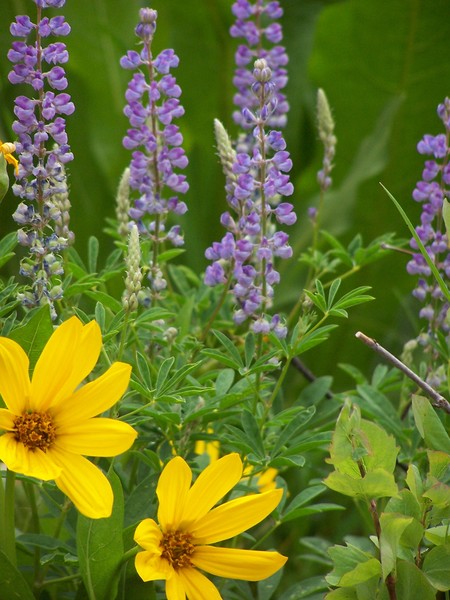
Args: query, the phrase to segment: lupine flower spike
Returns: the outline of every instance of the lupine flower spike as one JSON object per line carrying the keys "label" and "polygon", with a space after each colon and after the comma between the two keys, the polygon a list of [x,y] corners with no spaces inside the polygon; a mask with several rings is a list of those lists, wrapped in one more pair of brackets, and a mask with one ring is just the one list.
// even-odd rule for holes
{"label": "lupine flower spike", "polygon": [[[279,129],[285,127],[287,119],[286,115],[290,107],[282,90],[287,85],[287,72],[285,68],[288,62],[288,57],[284,47],[280,43],[283,37],[281,25],[276,21],[283,15],[283,11],[278,1],[268,0],[257,0],[253,2],[246,0],[239,0],[232,5],[232,11],[237,20],[230,30],[231,37],[244,38],[246,43],[239,45],[235,54],[236,69],[233,81],[238,91],[234,97],[234,102],[238,109],[233,114],[234,121],[245,130],[252,130],[252,124],[245,116],[243,112],[244,108],[254,111],[258,108],[259,104],[258,98],[252,93],[253,75],[252,71],[255,59],[264,58],[272,73],[273,96],[277,101],[267,121],[267,126]],[[265,44],[270,44],[271,48],[264,48]]]}
{"label": "lupine flower spike", "polygon": [[184,115],[184,110],[179,100],[181,90],[170,70],[178,66],[179,60],[172,49],[164,50],[153,58],[151,46],[156,28],[157,11],[145,7],[139,11],[140,21],[135,31],[142,47],[141,51],[130,51],[120,60],[123,68],[136,71],[130,81],[126,95],[127,105],[124,110],[131,126],[122,142],[126,148],[133,151],[129,179],[130,188],[138,194],[128,213],[137,224],[141,238],[150,238],[152,245],[152,255],[148,278],[150,282],[150,295],[147,299],[157,298],[167,284],[158,260],[161,245],[167,242],[177,247],[184,243],[179,225],[174,225],[166,232],[166,222],[170,213],[181,215],[187,211],[187,205],[178,199],[177,194],[185,194],[189,187],[185,176],[177,173],[175,169],[184,169],[189,162],[181,146],[183,139],[178,127],[172,121]]}
{"label": "lupine flower spike", "polygon": [[[64,165],[73,159],[65,129],[65,116],[73,113],[74,105],[66,92],[61,93],[68,85],[62,65],[68,61],[68,54],[65,44],[61,42],[52,42],[44,47],[43,40],[56,36],[68,36],[70,29],[63,16],[44,17],[43,12],[47,7],[61,8],[66,0],[35,0],[37,11],[36,24],[27,16],[18,16],[11,26],[11,34],[19,40],[13,42],[8,57],[14,66],[8,77],[11,84],[29,84],[35,94],[31,97],[21,95],[16,98],[14,111],[17,118],[12,127],[18,138],[16,146],[19,157],[17,181],[13,186],[13,192],[22,199],[13,216],[14,220],[23,227],[18,232],[19,243],[29,249],[29,255],[22,260],[20,273],[31,280],[31,290],[21,294],[20,299],[25,306],[32,307],[47,304],[51,307],[52,318],[56,317],[54,302],[63,296],[59,278],[64,271],[59,255],[67,246],[73,238],[68,228],[68,212],[55,197],[68,194]],[[65,224],[57,233],[55,223],[61,224],[61,218]]]}
{"label": "lupine flower spike", "polygon": [[212,544],[233,538],[261,521],[273,511],[279,503],[284,492],[280,489],[239,497],[213,508],[219,500],[237,484],[242,476],[243,467],[239,456],[233,452],[207,466],[191,487],[192,473],[190,467],[181,457],[176,457],[167,464],[160,476],[156,491],[159,503],[158,512],[158,522],[149,518],[139,523],[133,539],[145,550],[137,554],[135,561],[136,570],[144,581],[165,580],[165,592],[168,600],[179,600],[187,595],[190,600],[201,598],[212,600],[221,600],[221,596],[215,585],[199,570],[222,577],[255,581],[265,579],[280,569],[288,559],[277,552],[271,552],[219,547]]}
{"label": "lupine flower spike", "polygon": [[110,484],[101,471],[83,456],[112,457],[126,451],[132,444],[137,434],[131,426],[120,421],[106,418],[92,418],[113,406],[126,390],[130,378],[131,366],[117,361],[101,376],[79,388],[80,384],[96,365],[101,348],[101,332],[95,320],[85,325],[76,317],[72,317],[57,328],[48,341],[36,364],[31,381],[29,377],[29,360],[23,349],[12,340],[0,336],[0,393],[7,408],[0,408],[0,458],[10,470],[42,480],[55,480],[56,485],[70,498],[80,512],[91,518],[108,517],[112,512],[113,496]]}
{"label": "lupine flower spike", "polygon": [[279,274],[274,267],[274,257],[288,258],[293,254],[286,233],[276,231],[271,216],[280,224],[291,225],[297,220],[291,204],[279,201],[281,196],[290,196],[293,192],[293,187],[287,174],[293,165],[285,149],[286,145],[280,132],[273,130],[266,133],[265,128],[277,105],[271,70],[264,59],[258,59],[255,63],[252,88],[253,94],[259,99],[259,108],[254,112],[247,108],[242,109],[246,120],[253,125],[252,134],[254,140],[252,153],[239,152],[235,155],[230,149],[230,144],[223,141],[224,130],[216,124],[218,147],[227,180],[227,201],[235,216],[228,211],[222,215],[221,222],[228,231],[221,242],[216,242],[205,251],[205,256],[214,263],[206,268],[205,283],[210,286],[226,283],[228,277],[233,277],[234,283],[231,288],[237,305],[233,320],[239,324],[250,318],[252,322],[252,330],[256,333],[266,333],[272,330],[278,337],[284,337],[287,332],[278,315],[269,318],[265,313],[272,303],[274,285],[279,282]]}
{"label": "lupine flower spike", "polygon": [[[450,266],[449,235],[443,220],[443,213],[450,197],[450,98],[445,98],[444,102],[438,105],[437,113],[443,124],[445,132],[434,136],[427,133],[417,145],[418,153],[432,157],[425,164],[421,180],[417,184],[412,196],[415,201],[422,204],[421,224],[415,230],[444,279],[450,278]],[[407,265],[408,274],[420,276],[413,294],[423,305],[418,315],[427,321],[427,331],[419,337],[419,342],[430,353],[430,371],[427,381],[437,387],[446,379],[446,372],[437,374],[433,367],[433,356],[432,343],[440,331],[448,335],[450,328],[448,317],[449,304],[445,299],[439,286],[432,276],[431,270],[422,255],[418,252],[417,244],[414,238],[409,243],[414,253]]]}

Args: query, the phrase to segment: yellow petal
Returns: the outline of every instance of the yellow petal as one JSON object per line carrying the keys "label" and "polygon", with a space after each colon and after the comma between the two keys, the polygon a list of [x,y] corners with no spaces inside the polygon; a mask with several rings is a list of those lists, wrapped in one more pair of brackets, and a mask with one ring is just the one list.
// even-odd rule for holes
{"label": "yellow petal", "polygon": [[61,404],[53,409],[54,416],[57,426],[79,423],[96,416],[113,406],[121,397],[126,390],[128,385],[131,373],[131,366],[125,363],[120,362],[116,362],[102,375],[95,380],[86,384],[78,390],[70,397],[70,401]]}
{"label": "yellow petal", "polygon": [[14,414],[19,415],[23,412],[28,409],[28,399],[30,391],[30,383],[28,371],[29,367],[29,361],[27,356],[23,349],[15,342],[7,338],[0,338],[0,393],[6,405]]}
{"label": "yellow petal", "polygon": [[180,526],[186,529],[190,529],[191,524],[200,519],[226,494],[237,484],[241,477],[242,473],[242,463],[238,453],[231,453],[212,463],[201,473],[189,491],[186,501],[185,509],[182,515]]}
{"label": "yellow petal", "polygon": [[180,457],[175,457],[166,465],[161,474],[158,482],[156,491],[159,502],[158,513],[158,521],[164,531],[170,530],[179,529],[180,518],[183,512],[186,499],[192,479],[192,473],[190,468],[186,462]]}
{"label": "yellow petal", "polygon": [[238,498],[230,501],[212,510],[202,518],[192,525],[189,531],[194,537],[194,544],[210,544],[228,539],[252,527],[261,521],[276,508],[282,497],[283,492],[281,488],[260,494],[254,494]]}
{"label": "yellow petal", "polygon": [[9,410],[2,408],[0,408],[0,429],[7,431],[11,431],[14,427],[14,421],[15,415],[12,414]]}
{"label": "yellow petal", "polygon": [[53,332],[37,362],[33,375],[31,396],[32,407],[36,410],[45,411],[67,399],[75,389],[92,370],[97,362],[101,347],[101,333],[98,325],[94,320],[84,326],[77,317],[73,317],[63,323]]}
{"label": "yellow petal", "polygon": [[25,447],[22,443],[16,441],[12,433],[7,433],[0,436],[0,458],[10,470],[24,475],[44,480],[49,480],[54,479],[60,475],[61,469],[55,462],[50,454],[38,449],[31,451]]}
{"label": "yellow petal", "polygon": [[130,425],[113,419],[103,418],[93,418],[78,424],[57,429],[57,438],[55,444],[66,451],[83,455],[99,457],[112,457],[120,454],[128,450],[135,440],[137,433]]}
{"label": "yellow petal", "polygon": [[[171,577],[166,580],[165,593],[166,591],[166,600],[186,600],[186,593],[182,581],[177,573],[173,570]],[[188,600],[195,600],[195,598],[193,597]]]}
{"label": "yellow petal", "polygon": [[140,522],[135,531],[134,540],[139,546],[157,555],[161,554],[160,542],[162,538],[162,532],[158,524],[153,519],[147,518]]}
{"label": "yellow petal", "polygon": [[55,483],[70,499],[82,515],[91,518],[105,518],[111,515],[113,503],[113,493],[110,483],[101,471],[84,457],[68,453],[53,446],[49,453],[62,468],[61,475],[55,479]]}
{"label": "yellow petal", "polygon": [[138,574],[143,581],[165,580],[172,576],[173,570],[170,566],[168,561],[156,555],[150,551],[144,551],[138,553],[135,558],[135,567]]}
{"label": "yellow petal", "polygon": [[179,569],[178,575],[189,599],[190,600],[223,600],[218,590],[214,584],[201,573],[195,569],[191,568]]}
{"label": "yellow petal", "polygon": [[245,550],[226,548],[222,548],[214,546],[197,546],[194,553],[191,558],[193,564],[199,568],[211,574],[227,578],[237,579],[251,581],[258,581],[266,578],[272,575],[284,565],[288,558],[276,552]]}
{"label": "yellow petal", "polygon": [[257,476],[257,485],[260,492],[265,492],[276,488],[276,483],[275,479],[278,474],[277,469],[270,467],[261,472]]}

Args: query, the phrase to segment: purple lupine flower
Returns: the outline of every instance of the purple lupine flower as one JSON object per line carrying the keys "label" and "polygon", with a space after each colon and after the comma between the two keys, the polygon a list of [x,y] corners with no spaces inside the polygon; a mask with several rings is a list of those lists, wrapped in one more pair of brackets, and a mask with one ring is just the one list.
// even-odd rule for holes
{"label": "purple lupine flower", "polygon": [[[273,265],[275,257],[288,258],[293,254],[286,233],[275,230],[275,224],[271,219],[272,214],[280,224],[291,225],[297,220],[291,203],[279,201],[283,197],[293,194],[293,187],[287,174],[293,167],[282,134],[273,130],[266,132],[276,106],[276,87],[273,82],[272,71],[265,59],[257,59],[255,65],[251,89],[258,103],[257,110],[243,109],[245,119],[253,123],[251,131],[252,142],[248,146],[252,148],[251,152],[235,152],[224,129],[219,123],[215,123],[219,152],[227,180],[226,188],[228,204],[236,216],[232,216],[229,211],[222,214],[221,222],[228,231],[220,242],[214,242],[206,251],[204,256],[213,262],[206,270],[204,283],[211,286],[228,282],[237,304],[233,317],[236,324],[242,324],[248,319],[252,320],[251,328],[256,333],[265,333],[272,331],[281,338],[288,333],[277,314],[271,318],[266,315],[266,310],[271,306],[274,292],[273,288],[279,281],[280,277]],[[247,14],[252,5],[242,0],[234,5],[239,14]]]}
{"label": "purple lupine flower", "polygon": [[[416,231],[436,267],[445,278],[450,277],[450,253],[448,243],[448,234],[445,230],[443,219],[444,204],[450,200],[450,182],[448,166],[450,155],[450,149],[448,141],[450,137],[450,98],[447,97],[438,107],[437,114],[444,124],[445,134],[432,135],[426,134],[417,145],[418,153],[432,157],[425,161],[422,180],[417,183],[412,195],[413,199],[422,204],[421,224],[416,227]],[[427,321],[427,333],[421,337],[420,343],[430,347],[439,332],[450,333],[450,325],[447,318],[449,306],[432,274],[431,270],[418,248],[416,240],[412,237],[410,244],[413,251],[411,260],[407,263],[407,273],[420,276],[413,295],[424,305],[418,315]],[[436,376],[432,368],[430,378]]]}
{"label": "purple lupine flower", "polygon": [[[139,12],[140,20],[135,30],[142,46],[141,52],[130,51],[119,61],[123,68],[136,71],[129,83],[126,95],[127,104],[124,110],[131,126],[123,140],[124,147],[133,151],[130,167],[130,187],[136,194],[129,212],[130,217],[136,221],[141,238],[149,238],[152,242],[153,256],[148,277],[150,282],[150,296],[156,297],[158,292],[167,286],[157,259],[160,246],[166,242],[178,247],[184,243],[180,227],[176,225],[166,231],[165,225],[170,213],[181,215],[187,210],[186,204],[178,199],[177,194],[185,194],[189,187],[185,176],[176,171],[187,166],[188,160],[182,147],[183,137],[174,121],[185,113],[180,101],[181,90],[170,70],[179,65],[179,60],[172,49],[163,50],[154,58],[151,49],[153,37],[156,29],[157,11],[144,7]],[[145,302],[150,303],[150,298],[146,298]]]}
{"label": "purple lupine flower", "polygon": [[43,17],[43,10],[49,7],[60,8],[65,4],[65,0],[35,0],[37,11],[36,24],[27,16],[18,16],[10,28],[12,36],[22,39],[13,42],[7,58],[14,64],[8,78],[12,84],[29,84],[35,93],[30,97],[21,95],[16,98],[14,111],[16,118],[12,127],[18,138],[16,146],[19,157],[19,167],[13,192],[22,199],[12,217],[22,227],[18,232],[18,239],[20,244],[29,248],[29,255],[21,260],[20,274],[31,279],[31,290],[19,295],[24,306],[31,307],[49,304],[53,319],[57,316],[53,303],[63,296],[59,278],[64,272],[59,254],[75,239],[69,228],[69,211],[70,205],[64,165],[73,159],[65,129],[65,116],[72,114],[75,108],[68,93],[64,92],[68,85],[64,70],[60,65],[68,61],[68,52],[64,43],[53,40],[45,47],[42,40],[51,36],[67,36],[71,31],[63,16]]}
{"label": "purple lupine flower", "polygon": [[250,90],[254,80],[252,71],[254,61],[259,58],[264,58],[272,73],[271,81],[275,105],[267,121],[267,126],[278,129],[284,127],[289,106],[282,91],[287,82],[287,72],[285,68],[289,60],[284,47],[280,45],[264,48],[265,41],[271,44],[279,44],[282,40],[282,29],[280,24],[272,21],[280,18],[283,13],[278,1],[268,0],[237,0],[232,6],[232,11],[236,19],[230,30],[231,37],[244,38],[247,43],[238,46],[235,56],[235,61],[237,66],[233,82],[237,89],[234,99],[234,104],[239,108],[233,114],[234,121],[245,130],[251,129],[254,125],[246,119],[246,113],[241,111],[246,108],[251,112],[260,107],[258,99]]}

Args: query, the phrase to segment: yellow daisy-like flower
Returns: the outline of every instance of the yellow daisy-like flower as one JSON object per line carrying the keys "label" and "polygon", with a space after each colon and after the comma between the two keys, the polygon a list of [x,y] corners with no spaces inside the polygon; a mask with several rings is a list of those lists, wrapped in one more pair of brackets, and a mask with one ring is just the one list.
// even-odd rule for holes
{"label": "yellow daisy-like flower", "polygon": [[0,151],[4,157],[7,163],[14,165],[16,175],[18,174],[18,170],[19,162],[12,154],[16,150],[15,143],[7,142],[3,143],[0,139]]}
{"label": "yellow daisy-like flower", "polygon": [[7,408],[0,408],[0,458],[11,471],[44,480],[55,480],[56,485],[69,497],[81,513],[91,518],[110,517],[113,503],[112,489],[105,475],[83,455],[98,457],[113,457],[125,451],[132,445],[137,433],[129,424],[108,418],[92,418],[108,409],[118,401],[127,388],[131,372],[131,366],[117,361],[99,378],[80,387],[79,385],[93,369],[100,353],[102,342],[100,329],[95,320],[85,325],[76,317],[71,317],[54,331],[37,361],[31,381],[29,377],[29,361],[25,352],[15,341],[0,337],[0,393]]}
{"label": "yellow daisy-like flower", "polygon": [[219,547],[210,545],[232,538],[258,523],[276,508],[282,497],[282,489],[237,498],[215,508],[215,504],[239,482],[242,476],[243,465],[238,454],[232,453],[210,464],[199,476],[191,488],[192,470],[181,457],[174,457],[165,467],[159,479],[156,492],[159,501],[158,524],[152,519],[146,519],[139,524],[135,532],[134,539],[144,550],[136,555],[135,564],[137,572],[144,581],[165,580],[165,585],[167,600],[203,600],[221,600],[221,595],[213,583],[197,569],[202,570],[214,575],[250,581],[258,581],[269,577],[284,565],[287,558],[276,552],[257,551]]}

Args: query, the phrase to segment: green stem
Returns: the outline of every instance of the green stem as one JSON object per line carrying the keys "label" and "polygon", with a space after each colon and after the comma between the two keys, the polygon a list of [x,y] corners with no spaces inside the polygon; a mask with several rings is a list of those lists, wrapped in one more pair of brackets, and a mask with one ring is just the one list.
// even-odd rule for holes
{"label": "green stem", "polygon": [[0,513],[1,517],[0,532],[0,548],[14,566],[17,566],[15,538],[15,500],[14,496],[15,488],[15,473],[7,469],[3,478],[0,484]]}

